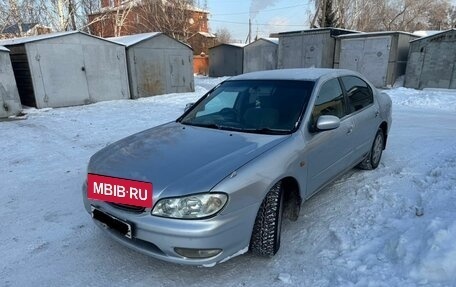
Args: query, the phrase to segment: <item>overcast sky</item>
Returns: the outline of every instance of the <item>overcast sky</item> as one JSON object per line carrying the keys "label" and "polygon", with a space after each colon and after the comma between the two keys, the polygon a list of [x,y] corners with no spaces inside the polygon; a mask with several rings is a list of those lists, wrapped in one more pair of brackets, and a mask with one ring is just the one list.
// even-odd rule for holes
{"label": "overcast sky", "polygon": [[252,18],[252,26],[253,38],[258,33],[260,37],[268,36],[272,32],[299,30],[308,28],[309,11],[312,9],[314,4],[309,4],[309,0],[253,0],[249,1],[243,0],[208,0],[208,10],[211,12],[209,25],[213,33],[218,29],[224,27],[229,29],[234,39],[244,42],[248,34],[248,26],[249,18]]}

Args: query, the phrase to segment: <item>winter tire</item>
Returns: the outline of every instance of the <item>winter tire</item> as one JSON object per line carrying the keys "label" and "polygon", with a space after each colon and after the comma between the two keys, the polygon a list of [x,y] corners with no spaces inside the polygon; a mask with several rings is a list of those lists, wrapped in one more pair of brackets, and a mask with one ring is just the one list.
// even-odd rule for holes
{"label": "winter tire", "polygon": [[376,169],[379,165],[384,147],[384,134],[382,130],[383,129],[378,129],[373,144],[369,153],[364,160],[360,163],[358,167],[362,169],[369,170]]}
{"label": "winter tire", "polygon": [[250,249],[252,253],[263,256],[272,256],[276,254],[279,249],[280,245],[281,230],[283,214],[283,194],[281,185],[281,181],[273,186],[264,199],[259,209],[255,222],[250,243]]}

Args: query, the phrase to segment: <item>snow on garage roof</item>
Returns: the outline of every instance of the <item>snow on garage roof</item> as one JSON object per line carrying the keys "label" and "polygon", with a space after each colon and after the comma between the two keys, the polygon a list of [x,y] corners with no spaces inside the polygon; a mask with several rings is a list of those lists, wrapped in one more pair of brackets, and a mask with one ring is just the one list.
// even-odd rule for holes
{"label": "snow on garage roof", "polygon": [[160,35],[164,35],[188,47],[193,50],[193,48],[187,44],[176,39],[168,36],[167,35],[162,33],[163,32],[151,32],[149,33],[144,33],[125,36],[117,37],[106,38],[107,40],[121,44],[127,47],[127,48],[135,45],[141,42],[151,39]]}
{"label": "snow on garage roof", "polygon": [[163,33],[160,32],[152,32],[148,33],[144,33],[131,35],[118,37],[113,37],[107,38],[108,40],[116,42],[124,45],[128,47],[139,43],[146,40],[150,39],[159,35]]}
{"label": "snow on garage roof", "polygon": [[222,46],[230,46],[239,48],[243,48],[248,45],[247,44],[239,43],[223,43],[219,44],[208,49],[211,49]]}
{"label": "snow on garage roof", "polygon": [[60,32],[45,34],[40,35],[36,36],[25,37],[8,39],[4,40],[0,40],[0,45],[7,46],[24,44],[39,41],[70,35],[75,34],[82,34],[91,37],[95,38],[112,43],[122,45],[102,38],[79,31],[66,31],[64,32]]}
{"label": "snow on garage roof", "polygon": [[456,31],[456,29],[454,28],[452,29],[446,30],[435,32],[437,33],[430,33],[426,36],[421,38],[416,39],[410,42],[420,41],[424,39],[426,39],[434,37],[445,34],[446,33],[453,31]]}
{"label": "snow on garage roof", "polygon": [[246,47],[256,43],[261,40],[277,45],[279,44],[279,42],[278,38],[260,38],[256,40],[245,46]]}
{"label": "snow on garage roof", "polygon": [[413,34],[421,37],[425,37],[429,36],[439,33],[443,32],[440,30],[417,30],[419,31],[414,31]]}

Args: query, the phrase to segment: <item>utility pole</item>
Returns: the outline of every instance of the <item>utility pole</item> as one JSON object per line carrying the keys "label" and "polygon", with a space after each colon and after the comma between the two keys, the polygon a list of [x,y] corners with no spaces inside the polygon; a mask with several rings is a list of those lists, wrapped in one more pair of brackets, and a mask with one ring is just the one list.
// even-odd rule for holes
{"label": "utility pole", "polygon": [[245,43],[249,43],[247,44],[251,43],[252,29],[251,23],[251,19],[249,17],[249,30],[247,38],[245,42]]}

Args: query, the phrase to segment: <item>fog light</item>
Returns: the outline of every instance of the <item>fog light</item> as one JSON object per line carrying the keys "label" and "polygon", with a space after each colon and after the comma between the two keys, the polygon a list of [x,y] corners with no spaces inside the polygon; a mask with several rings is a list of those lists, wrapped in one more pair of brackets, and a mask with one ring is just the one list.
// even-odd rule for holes
{"label": "fog light", "polygon": [[196,259],[201,259],[213,257],[221,253],[223,251],[220,249],[198,249],[178,248],[177,247],[173,249],[176,253],[184,257]]}

